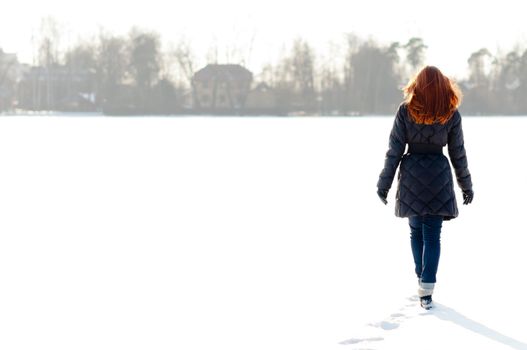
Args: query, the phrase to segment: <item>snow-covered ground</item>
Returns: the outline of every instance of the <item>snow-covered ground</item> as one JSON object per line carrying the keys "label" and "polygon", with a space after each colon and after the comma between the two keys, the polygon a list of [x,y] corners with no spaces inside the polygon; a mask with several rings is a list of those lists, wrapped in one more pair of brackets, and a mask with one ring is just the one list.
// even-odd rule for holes
{"label": "snow-covered ground", "polygon": [[194,117],[190,118],[0,117],[0,349],[179,349],[279,350],[332,349],[527,349],[526,303],[527,233],[526,223],[527,169],[525,162],[527,118],[464,118],[465,143],[475,191],[474,203],[460,207],[460,217],[443,225],[442,250],[435,296],[436,308],[426,313],[417,304],[407,220],[394,217],[395,182],[385,207],[376,196],[376,181],[382,167],[393,118],[234,118]]}

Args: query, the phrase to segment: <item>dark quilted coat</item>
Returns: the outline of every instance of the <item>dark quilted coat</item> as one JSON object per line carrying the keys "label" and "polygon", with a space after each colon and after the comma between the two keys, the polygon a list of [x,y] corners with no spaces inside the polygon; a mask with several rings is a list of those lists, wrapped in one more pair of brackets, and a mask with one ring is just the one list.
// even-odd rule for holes
{"label": "dark quilted coat", "polygon": [[398,109],[389,139],[389,148],[386,154],[385,163],[377,184],[377,188],[387,190],[391,188],[396,171],[399,165],[398,184],[396,195],[395,213],[396,217],[405,217],[430,214],[442,215],[446,221],[459,216],[450,164],[447,157],[443,154],[432,154],[404,153],[407,143],[429,143],[442,146],[448,145],[448,154],[456,176],[457,183],[462,190],[472,190],[471,176],[468,167],[463,135],[461,116],[457,110],[447,123],[429,125],[417,124],[411,120],[405,103],[401,103]]}

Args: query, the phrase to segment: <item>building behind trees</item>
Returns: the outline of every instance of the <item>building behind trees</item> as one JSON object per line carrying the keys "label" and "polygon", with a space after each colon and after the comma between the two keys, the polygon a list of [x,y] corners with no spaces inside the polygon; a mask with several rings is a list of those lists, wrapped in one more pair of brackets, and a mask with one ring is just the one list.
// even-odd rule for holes
{"label": "building behind trees", "polygon": [[[63,52],[59,51],[60,32],[52,20],[43,21],[32,65],[20,63],[15,54],[0,50],[0,111],[46,111],[95,112],[111,115],[175,115],[196,114],[229,115],[381,115],[392,114],[402,99],[402,86],[425,64],[427,46],[421,38],[413,37],[402,43],[396,42],[381,44],[372,40],[364,40],[351,33],[346,34],[338,56],[323,57],[304,39],[296,38],[274,63],[264,64],[259,71],[250,71],[240,58],[232,58],[233,62],[219,63],[217,54],[207,56],[207,62],[200,64],[189,42],[180,41],[174,49],[163,49],[158,33],[133,28],[127,35],[118,36],[101,31],[95,39],[75,43]],[[499,56],[482,47],[467,58],[467,77],[458,81],[464,95],[461,111],[466,114],[498,114],[527,115],[527,50],[514,49]]]}

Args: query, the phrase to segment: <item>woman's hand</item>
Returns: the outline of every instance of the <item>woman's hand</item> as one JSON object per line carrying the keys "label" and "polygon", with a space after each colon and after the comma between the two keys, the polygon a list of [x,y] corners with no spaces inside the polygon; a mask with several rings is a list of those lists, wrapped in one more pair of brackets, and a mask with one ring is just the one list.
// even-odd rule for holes
{"label": "woman's hand", "polygon": [[381,200],[385,205],[387,204],[387,200],[388,190],[382,189],[378,189],[377,192],[378,195]]}
{"label": "woman's hand", "polygon": [[474,194],[475,193],[471,190],[464,190],[463,193],[463,200],[464,198],[463,204],[466,205],[472,202]]}

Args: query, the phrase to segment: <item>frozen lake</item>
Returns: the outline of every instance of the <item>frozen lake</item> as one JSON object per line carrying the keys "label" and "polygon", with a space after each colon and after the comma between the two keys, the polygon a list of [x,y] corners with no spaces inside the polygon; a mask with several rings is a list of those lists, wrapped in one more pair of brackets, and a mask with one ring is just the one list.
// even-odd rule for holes
{"label": "frozen lake", "polygon": [[527,349],[525,286],[527,230],[525,224],[527,167],[523,154],[527,147],[527,117],[463,117],[465,144],[475,192],[473,204],[461,206],[461,191],[456,187],[461,216],[443,225],[442,250],[435,300],[444,307],[427,316],[408,305],[416,291],[407,221],[394,216],[395,181],[385,207],[376,196],[376,183],[383,163],[393,118],[278,118],[194,117],[190,118],[22,117],[0,117],[0,348],[5,349],[333,349],[420,349],[425,341],[428,349],[460,348],[461,343],[468,349]]}

